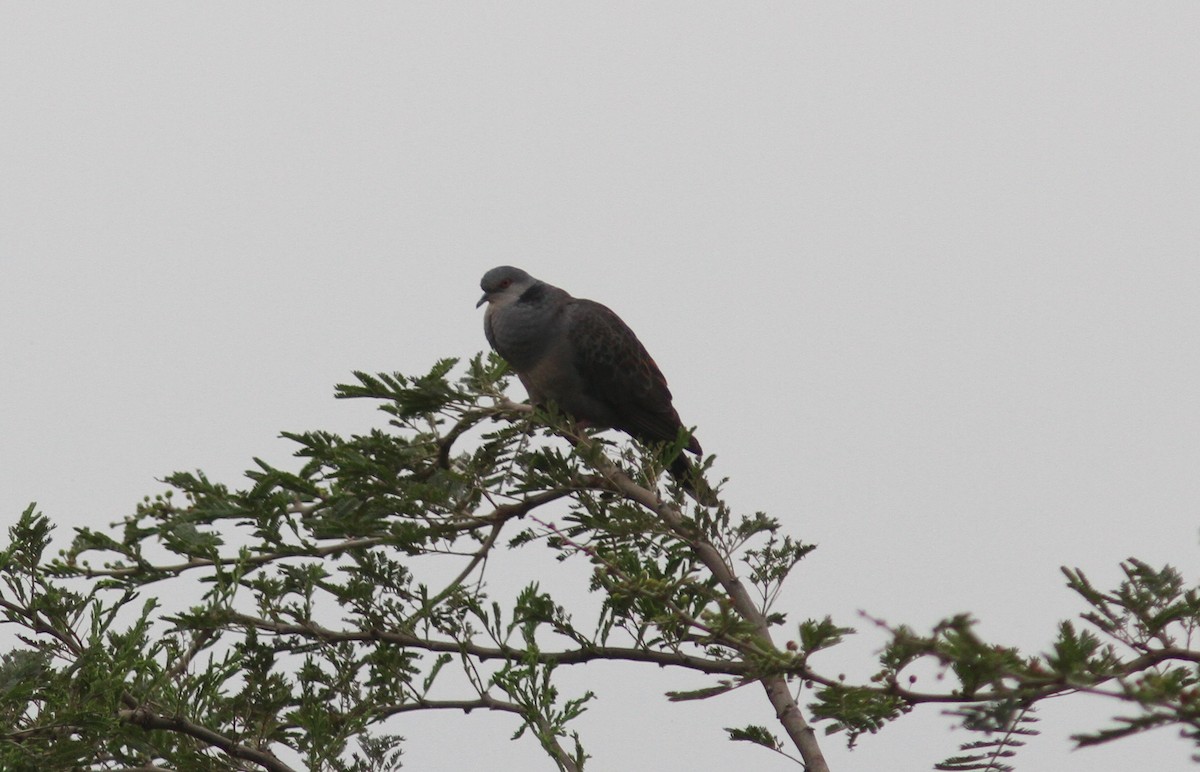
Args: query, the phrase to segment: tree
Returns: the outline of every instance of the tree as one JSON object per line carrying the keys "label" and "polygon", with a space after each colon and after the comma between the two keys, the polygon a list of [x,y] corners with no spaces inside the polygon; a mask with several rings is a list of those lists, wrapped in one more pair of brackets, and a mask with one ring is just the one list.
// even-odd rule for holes
{"label": "tree", "polygon": [[[425,376],[356,374],[357,384],[339,386],[339,397],[376,400],[389,425],[349,439],[318,431],[290,435],[304,464],[294,473],[257,460],[245,490],[233,490],[198,473],[173,474],[166,492],[144,501],[112,531],[79,529],[69,549],[50,557],[52,525],[31,505],[12,528],[0,561],[2,621],[19,628],[21,644],[0,660],[0,769],[377,770],[400,767],[401,738],[388,732],[390,718],[410,711],[494,711],[511,715],[560,770],[582,770],[589,756],[570,722],[588,707],[592,692],[564,696],[555,677],[559,669],[607,659],[635,667],[683,667],[709,679],[705,688],[667,695],[673,700],[705,700],[741,687],[763,688],[780,725],[731,728],[728,736],[792,756],[812,772],[828,769],[813,724],[853,742],[927,702],[951,707],[962,725],[984,734],[938,766],[939,770],[1001,770],[1032,729],[1032,712],[1043,698],[1075,692],[1108,695],[1133,713],[1076,740],[1090,745],[1173,724],[1200,746],[1199,652],[1190,644],[1200,616],[1200,595],[1173,570],[1130,560],[1120,588],[1102,593],[1079,570],[1066,570],[1069,586],[1088,604],[1078,623],[1063,622],[1052,651],[1035,657],[980,640],[966,615],[946,620],[927,633],[885,625],[891,639],[870,682],[854,685],[819,671],[812,658],[854,631],[827,618],[791,622],[776,602],[790,571],[812,550],[762,512],[735,517],[727,507],[699,508],[676,487],[660,488],[664,463],[686,443],[646,450],[583,434],[565,418],[508,401],[503,362],[477,357],[452,381],[453,359],[440,362]],[[584,561],[600,609],[590,625],[536,580],[509,599],[490,597],[486,579],[494,564],[545,548],[560,561]],[[934,661],[947,675],[938,691],[918,691],[908,672],[921,661]]]}

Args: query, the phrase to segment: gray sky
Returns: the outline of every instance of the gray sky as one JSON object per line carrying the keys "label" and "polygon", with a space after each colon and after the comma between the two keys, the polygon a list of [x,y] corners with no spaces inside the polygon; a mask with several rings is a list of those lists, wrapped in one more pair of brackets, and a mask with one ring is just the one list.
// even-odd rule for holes
{"label": "gray sky", "polygon": [[[1126,556],[1179,566],[1195,581],[1200,497],[1200,141],[1200,6],[1193,3],[591,4],[6,4],[0,15],[0,519],[9,522],[33,499],[63,527],[115,521],[172,470],[199,468],[232,483],[255,454],[282,463],[291,452],[280,430],[361,430],[375,420],[365,406],[333,402],[332,387],[353,369],[421,372],[440,356],[468,356],[483,348],[478,276],[505,262],[616,309],[637,332],[668,375],[685,422],[696,424],[738,511],[766,510],[819,549],[799,569],[782,607],[796,620],[826,614],[855,625],[857,610],[922,627],[961,610],[976,614],[985,635],[1037,651],[1051,640],[1057,621],[1080,611],[1057,568],[1076,564],[1107,586]],[[772,720],[759,691],[695,705],[666,705],[661,691],[700,685],[684,675],[589,667],[570,682],[601,693],[581,726],[597,769],[795,769],[765,752],[723,741],[720,727]],[[1098,750],[1069,752],[1068,734],[1096,726],[1109,709],[1072,700],[1042,710],[1042,732],[1018,758],[1020,770],[1187,769],[1188,748],[1170,730]],[[416,770],[549,768],[533,741],[508,742],[512,722],[476,714],[405,720],[407,763]],[[848,753],[834,737],[823,744],[837,772],[926,769],[968,739],[926,708]],[[879,638],[868,630],[854,646],[825,660],[830,672],[866,673]]]}

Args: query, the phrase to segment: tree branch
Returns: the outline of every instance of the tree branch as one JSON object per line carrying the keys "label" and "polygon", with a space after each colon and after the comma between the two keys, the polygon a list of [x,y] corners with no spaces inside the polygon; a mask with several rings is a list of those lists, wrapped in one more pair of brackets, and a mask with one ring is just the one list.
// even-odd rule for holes
{"label": "tree branch", "polygon": [[[728,595],[735,610],[754,627],[756,634],[770,650],[775,650],[766,619],[730,566],[713,544],[696,533],[695,529],[689,527],[679,509],[672,504],[665,502],[654,492],[637,484],[623,471],[602,456],[593,461],[598,471],[612,484],[614,490],[658,515],[673,531],[690,545],[695,555],[709,570]],[[789,689],[785,675],[777,673],[759,677],[780,722],[799,751],[809,772],[828,772],[828,766],[816,739],[815,732],[805,719]],[[579,436],[578,440],[587,441],[586,437]]]}
{"label": "tree branch", "polygon": [[459,700],[431,700],[419,698],[410,703],[388,707],[383,710],[382,717],[388,717],[401,713],[425,710],[460,710],[468,714],[477,709],[484,709],[514,713],[526,720],[536,724],[544,746],[549,743],[547,749],[561,768],[570,772],[579,772],[580,769],[573,759],[558,743],[552,728],[542,716],[530,712],[515,703],[499,700],[484,691],[477,699]]}
{"label": "tree branch", "polygon": [[388,706],[382,709],[380,715],[386,718],[396,714],[426,710],[459,710],[468,714],[477,709],[493,710],[523,714],[524,710],[516,704],[496,699],[485,693],[476,699],[450,700],[433,700],[418,698],[403,704]]}
{"label": "tree branch", "polygon": [[[72,565],[73,569],[84,578],[108,577],[113,578],[125,578],[142,574],[160,573],[166,575],[177,575],[192,569],[239,564],[249,568],[259,568],[279,560],[290,558],[322,558],[348,551],[389,544],[393,537],[362,537],[311,548],[298,547],[293,551],[266,552],[246,558],[239,557],[219,558],[194,558],[188,561],[172,565],[137,565],[106,569],[96,569],[84,566]],[[489,514],[452,524],[436,523],[435,527],[444,532],[472,530],[518,518],[535,508],[567,495],[572,491],[564,489],[543,492],[512,503],[499,505]]]}
{"label": "tree branch", "polygon": [[293,552],[268,552],[246,558],[234,557],[213,559],[209,558],[196,558],[179,564],[158,566],[145,564],[106,569],[94,569],[90,567],[72,566],[81,577],[88,578],[108,577],[117,578],[125,578],[142,574],[160,573],[170,575],[177,575],[192,569],[240,564],[250,568],[259,568],[276,561],[288,558],[325,557],[349,550],[366,548],[388,543],[390,539],[386,537],[366,537],[347,540],[311,549],[298,548]]}
{"label": "tree branch", "polygon": [[[180,716],[170,717],[162,716],[141,705],[118,711],[118,717],[123,721],[148,730],[162,730],[190,736],[212,747],[218,748],[229,756],[254,763],[271,772],[296,772],[293,768],[282,762],[273,753],[258,750],[242,745],[210,729],[190,722]],[[127,695],[122,699],[128,704],[135,703],[131,696]]]}
{"label": "tree branch", "polygon": [[297,635],[325,642],[371,642],[380,641],[433,652],[460,653],[483,660],[535,661],[541,664],[575,665],[598,660],[619,660],[645,662],[666,666],[676,666],[709,674],[728,675],[743,675],[751,672],[751,667],[741,662],[716,660],[675,652],[667,652],[625,647],[591,646],[575,649],[548,652],[544,651],[535,652],[510,646],[486,647],[465,642],[429,640],[410,633],[379,630],[333,630],[314,623],[298,624],[283,623],[243,614],[231,613],[225,617],[229,622],[280,635]]}

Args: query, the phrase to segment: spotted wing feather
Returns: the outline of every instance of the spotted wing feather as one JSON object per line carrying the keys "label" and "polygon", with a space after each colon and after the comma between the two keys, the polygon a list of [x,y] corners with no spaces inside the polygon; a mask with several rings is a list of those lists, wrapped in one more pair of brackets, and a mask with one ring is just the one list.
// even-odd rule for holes
{"label": "spotted wing feather", "polygon": [[[616,314],[604,305],[589,300],[573,299],[569,311],[569,331],[577,369],[588,396],[609,406],[613,416],[613,426],[645,441],[670,442],[675,440],[682,425],[678,414],[672,404],[672,396],[662,372],[632,331]],[[693,437],[686,449],[697,454],[701,452],[699,443]]]}

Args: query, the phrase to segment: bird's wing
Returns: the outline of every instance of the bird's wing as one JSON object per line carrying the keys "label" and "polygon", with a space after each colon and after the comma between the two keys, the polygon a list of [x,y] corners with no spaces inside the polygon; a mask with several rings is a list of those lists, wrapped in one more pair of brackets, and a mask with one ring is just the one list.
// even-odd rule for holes
{"label": "bird's wing", "polygon": [[[672,396],[662,372],[633,332],[615,313],[605,306],[589,300],[571,299],[568,311],[567,330],[576,367],[588,396],[611,406],[615,417],[614,428],[621,429],[640,439],[659,442],[676,440],[682,422],[672,404]],[[699,444],[693,439],[688,449],[699,453]]]}

